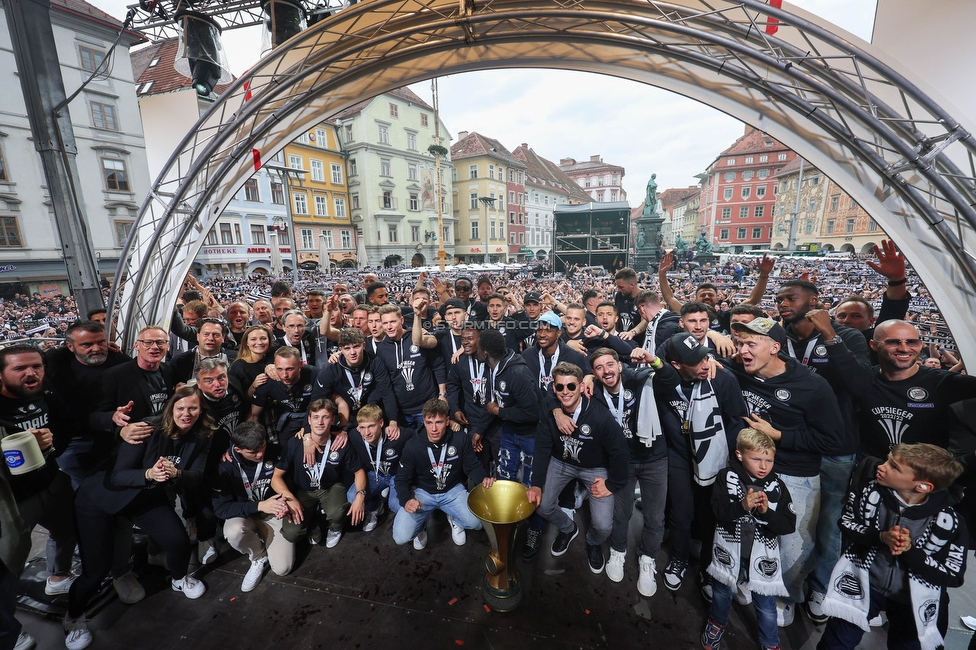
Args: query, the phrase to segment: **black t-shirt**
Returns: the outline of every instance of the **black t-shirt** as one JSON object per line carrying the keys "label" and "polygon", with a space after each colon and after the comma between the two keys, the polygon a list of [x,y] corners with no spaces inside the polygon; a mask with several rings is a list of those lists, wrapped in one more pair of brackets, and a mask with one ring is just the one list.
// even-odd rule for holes
{"label": "black t-shirt", "polygon": [[259,407],[264,408],[270,404],[273,410],[275,438],[269,430],[269,441],[275,443],[288,436],[294,435],[297,431],[303,427],[307,410],[311,400],[312,391],[316,370],[313,366],[305,365],[300,370],[299,381],[293,386],[287,386],[281,381],[269,381],[261,386],[255,391],[252,403]]}
{"label": "black t-shirt", "polygon": [[618,315],[617,326],[616,328],[618,332],[627,332],[643,319],[634,303],[635,298],[626,296],[617,291],[614,297],[614,302]]}
{"label": "black t-shirt", "polygon": [[154,371],[148,371],[141,368],[139,370],[144,376],[146,383],[150,390],[150,415],[160,415],[169,399],[169,395],[162,374],[158,369]]}
{"label": "black t-shirt", "polygon": [[316,452],[315,465],[309,467],[304,464],[304,448],[302,439],[292,437],[287,439],[276,467],[284,471],[286,482],[291,488],[309,492],[320,489],[327,489],[340,482],[347,486],[353,484],[355,471],[363,468],[358,456],[348,445],[337,451],[330,447],[319,477],[318,473],[324,454]]}
{"label": "black t-shirt", "polygon": [[[33,399],[13,399],[0,395],[0,439],[31,429],[49,428],[54,436],[53,451],[48,452],[45,465],[28,473],[9,477],[10,485],[16,501],[21,502],[48,488],[59,470],[54,457],[67,446],[71,436],[68,416],[60,399],[49,391],[45,391]],[[23,463],[23,459],[10,452],[9,456],[5,453],[7,464]]]}

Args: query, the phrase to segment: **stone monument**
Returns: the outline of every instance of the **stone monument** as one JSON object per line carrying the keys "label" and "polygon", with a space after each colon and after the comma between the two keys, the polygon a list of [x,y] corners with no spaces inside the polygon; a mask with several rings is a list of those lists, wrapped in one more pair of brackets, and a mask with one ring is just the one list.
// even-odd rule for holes
{"label": "stone monument", "polygon": [[635,240],[635,257],[632,267],[639,271],[648,271],[655,272],[661,256],[661,244],[662,238],[661,229],[664,219],[660,209],[660,203],[657,196],[656,174],[652,174],[647,184],[645,199],[641,216],[637,219],[636,228],[637,232]]}

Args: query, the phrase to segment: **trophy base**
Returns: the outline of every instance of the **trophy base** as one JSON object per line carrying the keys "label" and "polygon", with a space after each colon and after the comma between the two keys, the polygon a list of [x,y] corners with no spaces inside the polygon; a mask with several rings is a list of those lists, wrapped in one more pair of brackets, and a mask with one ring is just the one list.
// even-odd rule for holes
{"label": "trophy base", "polygon": [[522,586],[520,582],[517,582],[508,589],[502,590],[496,589],[488,583],[488,574],[482,582],[483,599],[485,604],[492,610],[498,612],[509,612],[515,610],[521,604],[523,596]]}

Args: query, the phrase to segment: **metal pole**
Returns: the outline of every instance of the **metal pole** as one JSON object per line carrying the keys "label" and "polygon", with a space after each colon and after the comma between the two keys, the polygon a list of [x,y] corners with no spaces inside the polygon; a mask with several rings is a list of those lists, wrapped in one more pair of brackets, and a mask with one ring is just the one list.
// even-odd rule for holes
{"label": "metal pole", "polygon": [[804,160],[801,156],[798,176],[796,200],[792,214],[789,231],[789,235],[787,245],[787,251],[795,251],[795,241],[797,222],[800,203],[800,196],[803,179]]}
{"label": "metal pole", "polygon": [[290,180],[292,172],[287,168],[267,165],[266,169],[275,172],[285,189],[287,206],[286,212],[287,220],[287,226],[291,234],[291,260],[293,264],[292,274],[293,276],[293,285],[297,288],[299,281],[299,271],[297,261],[297,234],[294,227],[292,195],[290,190],[291,186]]}
{"label": "metal pole", "polygon": [[485,248],[484,263],[486,264],[490,263],[489,250],[489,236],[488,223],[489,215],[488,217],[489,204],[493,209],[495,201],[495,198],[491,197],[479,197],[478,201],[481,201],[485,208],[485,215],[486,219],[484,224],[485,234]]}
{"label": "metal pole", "polygon": [[[442,171],[440,161],[440,152],[435,155],[436,178],[437,188],[436,196],[437,220],[437,238],[438,244],[437,263],[440,268],[441,272],[444,272],[447,262],[447,258],[445,249],[442,206]],[[439,129],[439,100],[438,93],[437,80],[435,77],[432,81],[432,92],[435,126],[435,144],[439,149],[441,146],[441,139]]]}
{"label": "metal pole", "polygon": [[77,299],[79,316],[84,317],[90,309],[105,307],[100,288],[100,278],[89,233],[76,162],[77,148],[67,107],[55,114],[55,110],[66,98],[51,20],[49,0],[3,0],[4,8],[34,144],[39,154],[48,187],[66,269],[69,291]]}

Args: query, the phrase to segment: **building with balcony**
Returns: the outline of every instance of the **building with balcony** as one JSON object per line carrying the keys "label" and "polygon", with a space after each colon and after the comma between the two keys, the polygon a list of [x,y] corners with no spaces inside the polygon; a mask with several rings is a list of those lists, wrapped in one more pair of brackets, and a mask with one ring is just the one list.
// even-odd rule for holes
{"label": "building with balcony", "polygon": [[702,181],[698,223],[717,250],[740,253],[746,250],[768,248],[772,237],[775,184],[774,179],[777,170],[791,161],[797,155],[784,145],[753,127],[746,125],[744,134],[731,146],[720,153],[703,174],[697,176]]}
{"label": "building with balcony", "polygon": [[525,164],[513,157],[512,153],[498,141],[475,132],[460,131],[458,140],[451,148],[451,157],[454,163],[453,206],[458,225],[455,243],[455,257],[457,262],[481,263],[487,259],[492,262],[504,262],[516,260],[521,255],[525,260],[525,252],[521,252],[525,239],[523,203],[525,188]]}
{"label": "building with balcony", "polygon": [[561,158],[559,164],[559,168],[589,195],[592,202],[614,202],[627,200],[627,195],[623,187],[624,167],[604,162],[600,155],[591,155],[588,161],[577,162],[574,158]]}
{"label": "building with balcony", "polygon": [[[428,149],[432,145],[448,146],[451,137],[442,121],[435,130],[434,108],[405,86],[354,105],[334,116],[342,146],[345,151],[349,207],[352,222],[363,241],[367,255],[364,265],[374,266],[423,265],[432,264],[437,258],[439,238],[443,240],[448,259],[454,256],[455,220],[451,204],[452,163],[449,157],[441,157],[439,183],[435,159]],[[438,195],[443,226],[438,233]],[[436,142],[435,131],[439,131],[440,143]]]}
{"label": "building with balcony", "polygon": [[[129,56],[129,48],[145,41],[141,35],[127,31],[122,34],[106,73],[98,76],[67,105],[77,148],[78,193],[87,219],[86,227],[101,276],[114,275],[122,249],[151,183],[144,135]],[[56,224],[51,197],[31,130],[5,16],[0,12],[0,77],[6,90],[0,97],[0,296],[38,292],[49,296],[69,292],[62,240]],[[50,14],[64,86],[68,95],[83,84],[102,64],[123,26],[118,20],[82,0],[52,0]]]}

